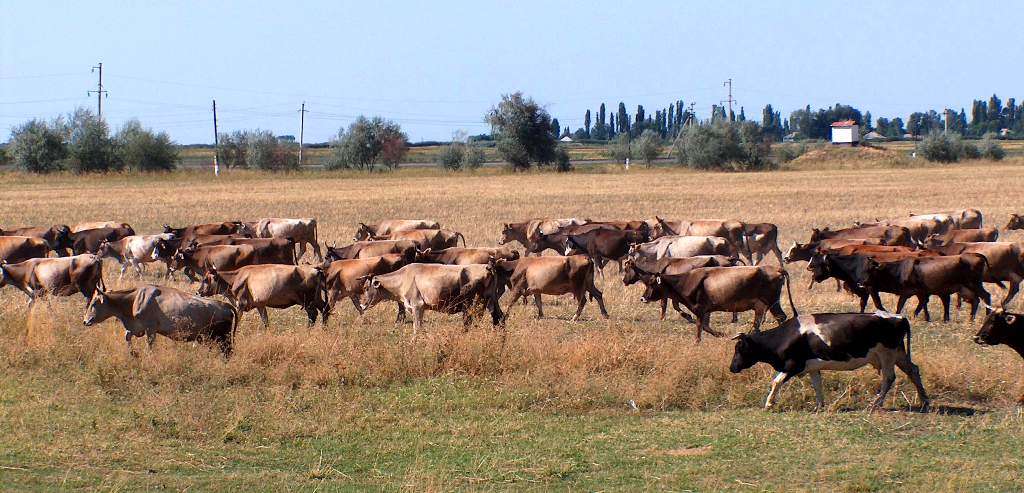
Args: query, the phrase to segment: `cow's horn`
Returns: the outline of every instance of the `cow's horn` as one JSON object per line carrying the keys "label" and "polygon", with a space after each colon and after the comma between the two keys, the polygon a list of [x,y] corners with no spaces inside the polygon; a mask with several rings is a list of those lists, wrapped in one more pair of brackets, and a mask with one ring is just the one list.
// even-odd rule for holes
{"label": "cow's horn", "polygon": [[737,340],[741,339],[744,335],[743,333],[738,333],[729,339],[732,340]]}

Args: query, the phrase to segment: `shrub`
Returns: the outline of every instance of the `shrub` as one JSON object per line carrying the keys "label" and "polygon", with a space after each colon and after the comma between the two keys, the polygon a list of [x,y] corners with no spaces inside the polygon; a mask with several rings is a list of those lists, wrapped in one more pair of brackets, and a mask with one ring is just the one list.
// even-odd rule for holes
{"label": "shrub", "polygon": [[447,170],[458,170],[463,167],[465,156],[465,152],[464,145],[460,143],[453,143],[441,147],[441,149],[436,159],[439,166]]}
{"label": "shrub", "polygon": [[713,123],[694,125],[684,128],[677,142],[676,147],[679,163],[691,168],[702,169],[756,170],[773,168],[775,164],[769,159],[771,148],[770,140],[765,137],[759,125],[751,121],[731,122],[719,120]]}
{"label": "shrub", "polygon": [[621,133],[614,138],[609,145],[609,149],[612,159],[623,163],[626,159],[632,159],[633,155],[630,137],[627,133]]}
{"label": "shrub", "polygon": [[568,151],[564,146],[559,146],[556,148],[554,161],[556,166],[556,170],[560,172],[567,172],[573,169]]}
{"label": "shrub", "polygon": [[68,149],[60,130],[56,126],[37,119],[33,119],[12,130],[11,139],[8,145],[8,151],[15,166],[25,171],[33,173],[47,173],[63,169],[65,159],[68,155]]}
{"label": "shrub", "polygon": [[483,149],[476,145],[469,144],[467,147],[464,158],[465,166],[470,169],[478,169],[485,163],[485,154]]}
{"label": "shrub", "polygon": [[246,134],[240,131],[236,131],[231,134],[221,134],[218,139],[219,143],[217,151],[218,159],[219,164],[228,168],[247,168],[248,164],[246,157]]}
{"label": "shrub", "polygon": [[932,132],[919,142],[916,147],[917,152],[926,159],[930,161],[949,163],[958,161],[961,157],[964,151],[962,141],[959,135],[949,135],[938,132]]}
{"label": "shrub", "polygon": [[998,143],[994,133],[989,132],[984,135],[980,143],[980,153],[983,158],[994,160],[1002,160],[1005,156],[1005,151]]}
{"label": "shrub", "polygon": [[276,138],[272,132],[263,130],[254,130],[246,135],[246,160],[249,165],[262,170],[275,171],[293,170],[298,168],[297,149],[293,146],[282,143]]}
{"label": "shrub", "polygon": [[326,165],[327,169],[349,168],[365,170],[372,169],[375,164],[379,163],[390,169],[396,168],[408,150],[407,138],[397,123],[378,117],[370,119],[360,115],[347,129],[341,129],[331,143],[331,155]]}
{"label": "shrub", "polygon": [[8,150],[7,146],[0,146],[0,166],[8,164],[11,159]]}
{"label": "shrub", "polygon": [[979,159],[981,156],[978,146],[971,142],[961,141],[960,159]]}
{"label": "shrub", "polygon": [[803,143],[798,144],[791,144],[775,145],[775,155],[778,163],[788,163],[799,157],[807,152],[807,145]]}
{"label": "shrub", "polygon": [[120,128],[115,137],[121,161],[130,169],[138,171],[166,171],[174,169],[178,160],[177,148],[166,132],[155,133],[148,129],[143,128],[139,121],[134,119],[128,121]]}
{"label": "shrub", "polygon": [[69,138],[69,152],[71,168],[77,172],[102,172],[119,170],[124,167],[114,141],[110,135],[109,128],[105,121],[100,119],[88,109],[80,108],[70,115],[65,131]]}
{"label": "shrub", "polygon": [[636,140],[636,148],[637,154],[649,168],[655,159],[660,155],[662,143],[660,135],[656,132],[650,129],[645,129]]}

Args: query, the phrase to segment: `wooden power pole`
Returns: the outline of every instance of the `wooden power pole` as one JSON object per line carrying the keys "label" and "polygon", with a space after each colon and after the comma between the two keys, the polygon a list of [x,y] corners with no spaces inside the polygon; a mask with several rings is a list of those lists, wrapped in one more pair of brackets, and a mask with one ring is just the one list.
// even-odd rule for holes
{"label": "wooden power pole", "polygon": [[298,163],[301,168],[303,160],[302,157],[304,138],[304,116],[307,111],[305,108],[305,103],[303,102],[299,111],[300,115],[300,131],[299,140]]}

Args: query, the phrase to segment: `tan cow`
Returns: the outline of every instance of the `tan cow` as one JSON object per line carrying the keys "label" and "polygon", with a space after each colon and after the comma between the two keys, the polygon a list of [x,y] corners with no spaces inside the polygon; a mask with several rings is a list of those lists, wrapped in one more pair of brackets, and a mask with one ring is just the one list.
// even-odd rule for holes
{"label": "tan cow", "polygon": [[10,285],[24,292],[28,297],[29,307],[33,304],[37,298],[50,294],[57,296],[69,296],[80,292],[87,300],[91,298],[97,285],[103,285],[102,274],[102,260],[92,253],[67,257],[30,259],[16,264],[0,264],[0,288]]}
{"label": "tan cow", "polygon": [[90,229],[111,228],[118,228],[133,229],[129,224],[115,221],[101,221],[97,222],[85,222],[79,223],[70,228],[70,233],[75,233]]}
{"label": "tan cow", "polygon": [[129,267],[133,267],[141,279],[145,264],[159,260],[154,254],[159,241],[168,241],[173,239],[175,235],[168,233],[154,235],[133,235],[111,242],[101,242],[97,255],[101,257],[115,258],[120,264],[119,280],[123,278],[124,274]]}
{"label": "tan cow", "polygon": [[679,236],[715,236],[726,238],[737,250],[741,247],[744,236],[744,223],[737,220],[728,220],[710,219],[690,221],[675,220],[671,221],[655,216],[654,220],[647,220],[651,227],[651,238],[657,238],[670,235]]}
{"label": "tan cow", "polygon": [[673,258],[681,258],[702,255],[732,255],[736,253],[733,244],[725,238],[714,236],[662,236],[650,242],[634,245],[629,252],[629,258],[637,258],[642,257],[650,259]]}
{"label": "tan cow", "polygon": [[957,229],[951,230],[943,234],[933,234],[928,237],[922,246],[929,247],[936,247],[954,243],[985,242],[997,242],[1000,233],[996,227],[985,227],[976,229]]}
{"label": "tan cow", "polygon": [[322,316],[322,324],[326,325],[329,311],[326,300],[324,270],[320,267],[283,265],[279,264],[247,265],[232,271],[208,270],[197,292],[202,296],[224,295],[243,313],[256,308],[265,327],[269,327],[268,307],[281,309],[299,305],[306,311],[311,327],[315,322],[319,312]]}
{"label": "tan cow", "polygon": [[460,238],[464,247],[466,244],[466,240],[463,234],[456,231],[441,229],[419,229],[415,230],[394,232],[385,236],[374,237],[371,239],[375,241],[384,240],[406,240],[415,242],[420,249],[426,249],[428,248],[436,250],[453,247],[457,247]]}
{"label": "tan cow", "polygon": [[955,229],[975,229],[983,227],[983,216],[980,210],[970,208],[957,210],[925,214],[909,214],[910,218],[931,219],[937,219],[944,222],[949,221]]}
{"label": "tan cow", "polygon": [[193,281],[197,280],[192,273],[202,275],[211,269],[225,271],[238,269],[243,266],[265,264],[277,264],[281,258],[280,251],[274,246],[264,247],[249,245],[217,245],[198,247],[191,245],[189,247],[180,249],[173,258],[170,266],[176,270],[181,269]]}
{"label": "tan cow", "polygon": [[416,243],[408,240],[380,240],[376,241],[358,241],[352,244],[341,247],[336,247],[328,246],[326,258],[329,261],[344,259],[354,259],[375,257],[390,254],[406,254],[418,251]]}
{"label": "tan cow", "polygon": [[751,265],[758,265],[770,253],[774,253],[780,265],[784,265],[782,254],[778,244],[778,229],[776,225],[771,223],[748,223],[744,225],[744,240],[740,251]]}
{"label": "tan cow", "polygon": [[595,263],[585,255],[573,255],[562,257],[526,257],[513,261],[499,261],[496,266],[508,275],[508,282],[510,286],[511,298],[509,309],[522,297],[533,295],[539,319],[543,317],[543,310],[541,295],[556,295],[572,294],[578,304],[576,313],[572,320],[578,320],[587,301],[588,296],[597,302],[603,317],[607,318],[608,314],[603,301],[603,295],[594,282]]}
{"label": "tan cow", "polygon": [[230,355],[239,317],[237,311],[228,303],[192,295],[171,287],[147,284],[130,289],[105,291],[102,286],[97,286],[89,302],[83,320],[84,326],[91,326],[113,317],[117,318],[125,328],[125,340],[130,354],[135,355],[132,345],[132,338],[145,336],[151,349],[158,334],[176,341],[212,341],[226,356]]}
{"label": "tan cow", "polygon": [[427,220],[385,220],[375,225],[368,225],[364,223],[359,223],[359,227],[352,241],[362,241],[367,240],[373,237],[385,237],[397,232],[424,229],[440,229],[441,227],[437,221]]}
{"label": "tan cow", "polygon": [[[326,280],[327,300],[328,307],[332,312],[338,301],[344,298],[349,298],[360,315],[364,312],[360,300],[363,293],[366,276],[386,274],[394,271],[410,263],[413,259],[412,255],[391,254],[385,256],[360,259],[349,259],[337,260],[325,265],[324,271]],[[403,308],[399,306],[400,314]]]}
{"label": "tan cow", "polygon": [[20,236],[0,236],[0,262],[13,263],[23,262],[23,261],[34,258],[43,258],[47,257],[50,249],[45,240],[36,237]]}
{"label": "tan cow", "polygon": [[498,303],[499,289],[503,282],[496,273],[494,265],[475,264],[462,266],[431,264],[410,264],[392,273],[365,277],[366,302],[362,306],[364,311],[385,300],[398,301],[413,317],[413,337],[421,329],[425,310],[449,314],[462,313],[464,327],[468,328],[471,323],[475,308],[482,307],[490,311],[493,325],[501,324],[503,317]]}
{"label": "tan cow", "polygon": [[0,236],[24,236],[38,238],[45,241],[49,249],[57,253],[61,256],[66,256],[71,248],[70,231],[69,227],[65,225],[55,225],[50,227],[28,227],[0,230]]}
{"label": "tan cow", "polygon": [[452,265],[486,264],[493,260],[517,260],[520,256],[518,251],[506,246],[492,248],[481,247],[473,248],[465,248],[453,247],[435,251],[429,249],[419,252],[416,261],[424,263],[432,263]]}
{"label": "tan cow", "polygon": [[295,259],[300,259],[305,255],[307,243],[311,248],[318,261],[324,261],[317,238],[317,221],[313,218],[301,218],[297,219],[287,218],[265,218],[258,221],[252,231],[257,238],[291,238],[299,248]]}

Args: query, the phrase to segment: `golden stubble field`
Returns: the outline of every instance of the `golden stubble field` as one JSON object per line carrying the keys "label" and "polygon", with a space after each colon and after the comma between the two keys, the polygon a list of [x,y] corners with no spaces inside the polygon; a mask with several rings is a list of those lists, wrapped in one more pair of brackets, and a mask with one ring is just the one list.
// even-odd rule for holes
{"label": "golden stubble field", "polygon": [[[594,304],[588,304],[581,322],[571,323],[572,298],[545,298],[546,320],[535,320],[533,305],[513,308],[506,341],[484,321],[464,334],[459,318],[428,312],[425,335],[411,339],[411,324],[395,329],[393,305],[383,303],[359,319],[349,303],[339,303],[327,328],[307,329],[300,308],[271,312],[271,328],[263,331],[254,312],[244,315],[232,360],[224,362],[212,349],[162,340],[135,360],[126,354],[120,325],[114,319],[89,329],[80,325],[86,301],[79,295],[40,303],[29,313],[22,294],[8,287],[0,290],[0,417],[5,453],[0,460],[11,486],[57,486],[62,481],[81,486],[132,487],[141,453],[187,477],[177,487],[207,484],[188,475],[207,473],[202,452],[256,470],[273,465],[259,462],[260,449],[298,440],[357,435],[363,439],[404,441],[386,429],[431,429],[433,413],[513,414],[512,422],[581,420],[587,424],[630,413],[629,400],[650,419],[721,420],[730,413],[781,423],[793,419],[751,412],[763,403],[771,370],[761,365],[738,376],[728,373],[732,342],[714,337],[695,347],[693,327],[675,317],[658,322],[656,307],[639,304],[640,287],[625,288],[614,265],[599,280],[612,318],[601,320]],[[1004,225],[1009,212],[1022,212],[1020,159],[1005,162],[892,170],[832,170],[726,174],[659,169],[624,172],[610,166],[567,174],[482,171],[476,174],[445,174],[429,169],[387,174],[294,174],[225,173],[220,179],[192,172],[153,176],[57,177],[0,176],[1,228],[108,219],[129,222],[140,233],[158,232],[161,226],[264,217],[316,217],[321,243],[348,243],[358,223],[390,218],[430,218],[465,234],[471,246],[494,245],[502,223],[535,217],[642,218],[729,218],[778,224],[783,248],[808,236],[810,228],[964,207],[981,208],[987,225]],[[972,416],[1010,407],[1019,393],[1020,358],[1006,348],[981,348],[969,340],[979,325],[968,321],[964,309],[948,324],[914,321],[914,355],[938,413]],[[387,483],[398,489],[441,489],[476,485],[418,449],[389,471],[376,450],[372,461],[353,449],[327,466],[302,459],[298,477],[311,485],[326,478],[348,486]],[[873,371],[825,374],[827,401],[840,416],[867,406],[879,380]],[[507,474],[526,476],[531,486],[564,484],[559,462],[524,451],[532,465],[479,463],[473,473],[492,484],[508,483]],[[855,300],[827,283],[808,291],[805,263],[789,264],[796,306],[804,313],[855,310]],[[813,393],[805,380],[794,380],[780,396],[782,415],[800,416],[813,409]],[[913,391],[901,373],[886,405],[901,412],[861,418],[893,424],[888,414],[904,416]],[[228,478],[273,488],[296,484],[288,474],[249,477],[236,471]],[[749,329],[749,314],[733,327],[721,313],[712,322],[727,333]],[[915,426],[954,426],[935,415],[913,418]],[[110,287],[137,283],[132,275],[117,283],[114,264],[106,267]],[[705,488],[737,487],[728,481],[694,483]],[[344,469],[343,461],[370,461],[364,468]],[[457,429],[473,437],[474,417]],[[996,427],[1020,435],[1019,423]],[[647,478],[647,487],[670,486]],[[414,411],[393,414],[392,405]],[[146,276],[153,283],[160,266]]]}

